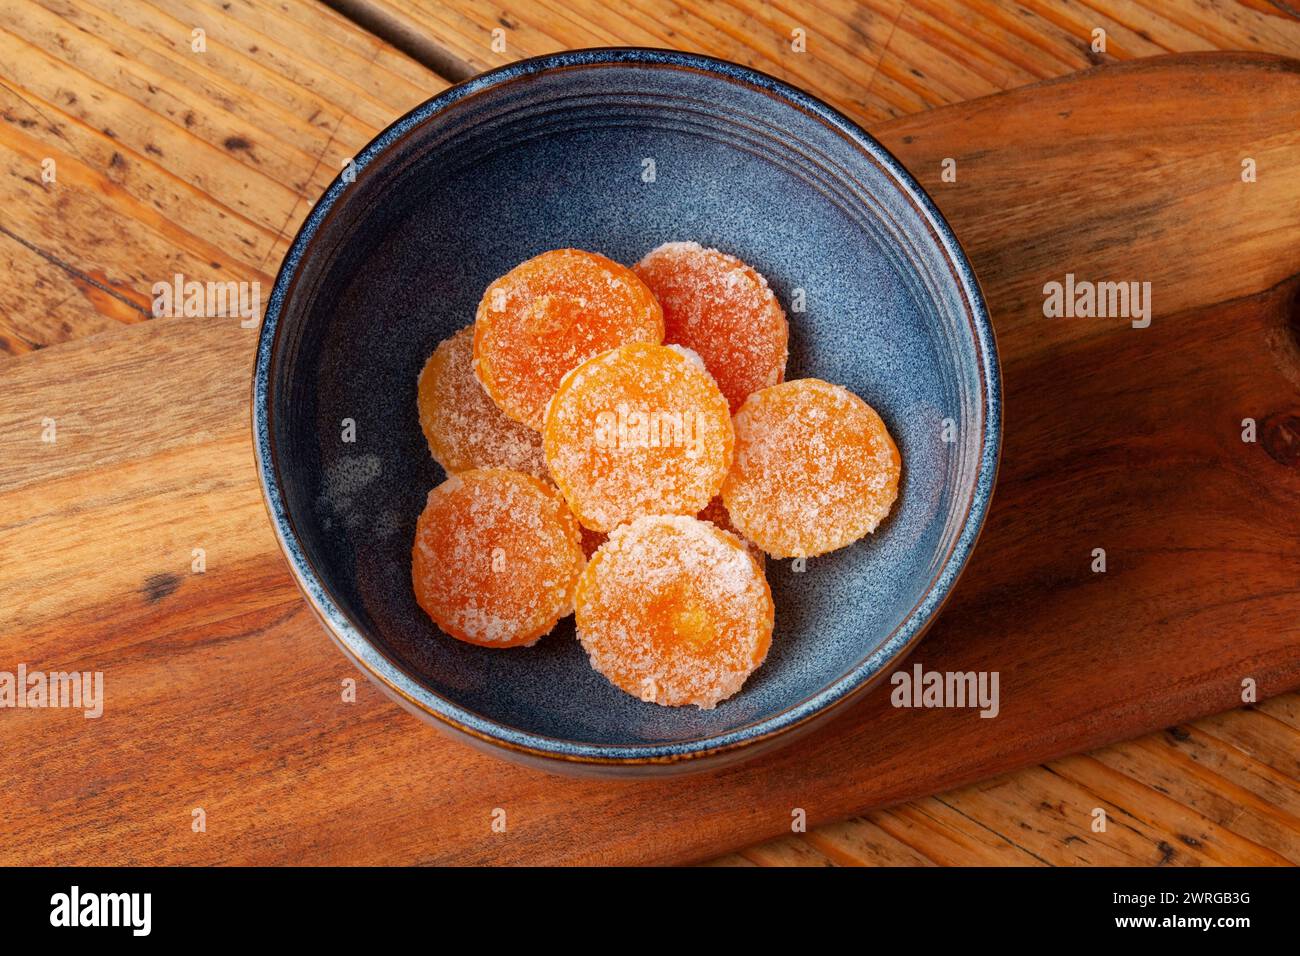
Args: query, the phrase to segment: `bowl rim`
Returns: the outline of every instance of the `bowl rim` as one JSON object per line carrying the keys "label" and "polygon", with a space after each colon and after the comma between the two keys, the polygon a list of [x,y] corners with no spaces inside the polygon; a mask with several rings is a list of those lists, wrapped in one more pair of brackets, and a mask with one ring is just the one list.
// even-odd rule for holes
{"label": "bowl rim", "polygon": [[459,82],[411,110],[380,132],[352,161],[356,176],[414,129],[461,100],[544,72],[611,67],[656,67],[697,72],[765,94],[815,118],[856,147],[887,174],[924,221],[944,255],[968,309],[981,385],[982,432],[976,472],[962,528],[919,600],[878,648],[824,688],[790,707],[755,722],[708,737],[650,744],[598,744],[565,740],[511,727],[462,706],[424,686],[370,639],[334,597],[302,547],[282,495],[277,456],[271,442],[272,374],[283,308],[295,286],[310,243],[351,184],[339,173],[303,221],[278,271],[260,329],[252,385],[252,433],[259,483],[271,524],[296,584],[345,656],[405,708],[450,730],[528,759],[597,766],[675,764],[753,748],[829,715],[875,686],[891,664],[901,663],[936,617],[974,549],[990,505],[1000,459],[1002,426],[1002,386],[995,336],[985,300],[971,264],[950,226],[920,184],[885,147],[847,116],[815,96],[761,71],[703,54],[644,47],[601,47],[556,52],[514,62]]}

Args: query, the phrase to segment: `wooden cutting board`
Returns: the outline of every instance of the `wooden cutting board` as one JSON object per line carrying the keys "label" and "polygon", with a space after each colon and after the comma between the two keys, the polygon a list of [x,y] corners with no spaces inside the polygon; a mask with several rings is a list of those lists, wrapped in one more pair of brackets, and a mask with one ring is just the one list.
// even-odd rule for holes
{"label": "wooden cutting board", "polygon": [[[360,681],[355,703],[343,700],[343,682],[358,676],[330,644],[290,582],[260,503],[248,433],[248,385],[254,334],[225,319],[160,319],[9,361],[0,382],[0,669],[103,670],[108,701],[98,721],[68,710],[0,710],[0,863],[668,862],[693,860],[787,831],[796,807],[816,824],[1240,705],[1248,677],[1262,698],[1300,685],[1300,64],[1267,56],[1216,54],[1134,62],[926,113],[873,130],[929,188],[973,258],[993,311],[1005,371],[1006,435],[999,486],[981,544],[941,618],[909,662],[933,670],[998,670],[1000,715],[982,720],[974,710],[893,709],[886,687],[793,747],[722,772],[658,782],[579,781],[519,768],[445,740]],[[1151,282],[1151,326],[1135,329],[1127,318],[1045,318],[1044,285],[1075,280]],[[1105,549],[1106,572],[1093,571],[1096,548]],[[194,548],[203,548],[205,571],[193,573]],[[52,418],[57,441],[40,440]]]}

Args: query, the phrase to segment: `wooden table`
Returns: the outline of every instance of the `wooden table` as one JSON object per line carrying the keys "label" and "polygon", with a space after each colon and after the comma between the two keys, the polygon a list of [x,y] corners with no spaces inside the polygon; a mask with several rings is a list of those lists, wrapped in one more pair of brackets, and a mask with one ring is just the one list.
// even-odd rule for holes
{"label": "wooden table", "polygon": [[[498,4],[459,0],[338,0],[337,11],[312,0],[19,0],[0,11],[1,270],[6,278],[0,325],[0,388],[112,368],[138,375],[141,361],[192,363],[203,410],[189,427],[216,431],[247,397],[211,385],[201,372],[211,354],[243,355],[235,340],[167,338],[165,355],[137,356],[126,328],[150,319],[150,286],[159,276],[270,281],[297,225],[343,161],[390,120],[451,82],[515,58],[570,47],[634,43],[697,50],[744,62],[808,88],[868,125],[1119,60],[1179,51],[1238,49],[1300,56],[1300,19],[1286,3],[1257,0],[1142,4],[1123,0],[950,3],[931,0],[781,2],[636,0],[615,6],[569,0]],[[166,430],[165,404],[178,398],[163,391],[130,412],[130,427],[105,435],[115,399],[107,393],[70,419],[62,456],[39,461],[30,447],[43,422],[4,420],[0,491],[14,510],[0,518],[0,623],[6,662],[49,655],[67,636],[94,631],[113,596],[130,595],[99,629],[99,653],[126,659],[145,641],[182,671],[202,643],[212,690],[193,701],[194,719],[243,689],[221,685],[245,640],[313,626],[296,602],[267,587],[285,573],[264,560],[265,518],[244,506],[252,479],[241,440],[196,446]],[[1300,862],[1300,695],[1290,693],[1247,708],[737,852],[719,863],[1061,864]],[[87,791],[78,777],[90,758],[63,751],[45,755],[44,800],[58,818],[59,845],[0,850],[3,862],[59,862],[88,841],[115,798],[111,779]],[[131,470],[131,448],[147,442],[173,456],[214,455],[218,477],[200,487],[162,485],[143,467]],[[199,546],[229,597],[220,612],[188,605],[173,566]],[[188,728],[184,752],[150,743],[132,757],[201,773],[224,742]],[[318,779],[318,786],[350,788],[357,811],[383,815],[401,775],[389,768],[368,779]],[[320,821],[311,840],[294,844],[304,860],[346,861],[347,819]],[[293,740],[250,738],[252,752],[274,751],[279,764],[308,777],[307,740],[318,728],[303,727]],[[0,829],[15,832],[33,781],[6,781]],[[176,511],[166,526],[141,526],[132,504],[144,496],[168,496]],[[372,700],[352,724],[351,747],[368,745],[367,722],[393,720],[392,706]],[[1099,806],[1112,818],[1107,832],[1080,841],[1074,821]],[[113,487],[94,487],[86,455],[118,460]],[[414,759],[416,751],[384,742],[376,766]],[[209,795],[206,813],[258,815],[257,805],[229,806]],[[0,712],[0,734],[24,733],[26,716]],[[805,31],[808,55],[789,55],[795,29]],[[177,794],[179,825],[188,830],[190,796]],[[94,527],[77,520],[85,501],[94,501]],[[36,529],[45,548],[18,551]],[[1106,31],[1105,53],[1091,48],[1096,28]],[[97,440],[79,452],[78,428]],[[182,844],[165,858],[187,859]]]}

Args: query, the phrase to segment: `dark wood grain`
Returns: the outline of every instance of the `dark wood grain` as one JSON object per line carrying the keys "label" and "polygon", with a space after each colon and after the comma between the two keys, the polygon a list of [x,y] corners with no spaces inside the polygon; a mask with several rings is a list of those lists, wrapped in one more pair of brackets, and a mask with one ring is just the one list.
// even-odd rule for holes
{"label": "dark wood grain", "polygon": [[[261,508],[246,431],[251,333],[221,319],[162,319],[5,361],[0,494],[0,662],[106,671],[108,703],[99,721],[61,710],[2,711],[0,859],[10,862],[660,862],[692,860],[788,830],[792,807],[824,822],[1239,705],[1245,676],[1267,697],[1300,684],[1297,505],[1300,491],[1290,423],[1300,411],[1296,302],[1300,76],[1290,61],[1240,55],[1146,61],[928,113],[878,130],[932,191],[971,253],[991,303],[1004,360],[1007,434],[1000,484],[983,540],[953,599],[914,659],[933,669],[1001,671],[1002,712],[992,721],[968,711],[895,710],[881,692],[793,748],[733,769],[687,781],[609,783],[558,778],[510,766],[447,741],[360,684],[356,704],[341,701],[340,681],[356,676],[321,633],[289,583]],[[1115,320],[1046,320],[1041,313],[1043,283],[1065,275],[1153,282],[1154,320],[1147,330]],[[42,418],[60,421],[58,445],[40,443]],[[1258,158],[1259,182],[1240,182],[1241,157]],[[1241,442],[1242,418],[1257,418],[1261,441]],[[1108,573],[1090,572],[1092,548],[1107,549]],[[942,158],[958,160],[957,183],[939,181]],[[191,574],[191,548],[206,548],[207,572]],[[507,810],[507,833],[491,832],[493,808]],[[193,808],[206,810],[207,833],[191,831]]]}

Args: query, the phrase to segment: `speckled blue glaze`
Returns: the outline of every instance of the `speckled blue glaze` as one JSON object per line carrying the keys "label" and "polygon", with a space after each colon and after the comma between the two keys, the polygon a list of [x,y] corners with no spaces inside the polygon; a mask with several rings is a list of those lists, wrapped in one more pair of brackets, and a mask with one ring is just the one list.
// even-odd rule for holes
{"label": "speckled blue glaze", "polygon": [[[937,612],[973,548],[993,490],[1000,440],[1000,383],[993,333],[975,277],[951,230],[913,178],[869,135],[821,101],[762,73],[711,58],[662,50],[606,49],[566,52],[519,62],[452,87],[391,125],[355,159],[355,183],[337,178],[303,224],[278,274],[262,326],[253,385],[254,442],[268,510],[293,573],[336,643],[357,665],[410,710],[471,741],[540,766],[628,774],[690,769],[745,757],[783,740],[865,689],[903,658]],[[710,711],[656,707],[619,692],[588,666],[569,618],[531,649],[504,651],[475,648],[442,635],[413,601],[409,573],[411,538],[427,492],[445,477],[428,455],[414,406],[417,372],[439,341],[469,323],[486,283],[527,257],[564,245],[596,250],[629,264],[663,241],[691,238],[736,254],[762,271],[791,315],[789,378],[818,377],[847,386],[880,411],[903,452],[901,500],[876,534],[850,548],[810,561],[802,574],[784,560],[766,563],[778,613],[770,657],[739,694]],[[355,420],[356,442],[341,441],[342,420]],[[795,289],[804,289],[806,312],[790,312]],[[944,419],[956,422],[956,441],[943,441]],[[644,182],[645,159],[654,159],[654,182]]]}

